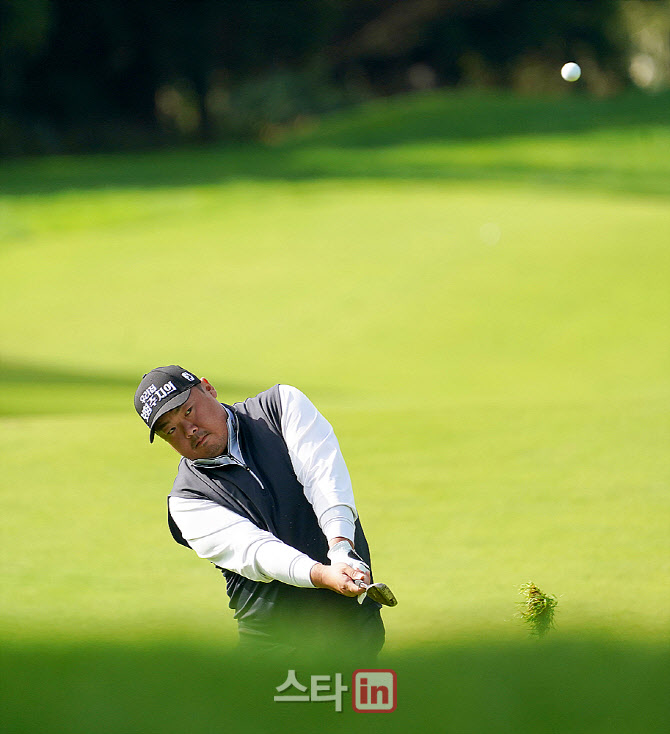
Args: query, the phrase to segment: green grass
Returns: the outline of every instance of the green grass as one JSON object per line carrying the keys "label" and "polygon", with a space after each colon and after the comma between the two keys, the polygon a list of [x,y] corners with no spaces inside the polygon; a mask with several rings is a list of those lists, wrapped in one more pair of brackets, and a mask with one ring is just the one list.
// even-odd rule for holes
{"label": "green grass", "polygon": [[[204,731],[220,731],[220,712],[247,695],[253,732],[275,715],[279,729],[314,731],[323,703],[281,713],[263,708],[283,679],[269,673],[255,687],[230,671],[235,630],[217,572],[172,542],[165,526],[165,503],[178,457],[165,445],[151,446],[130,402],[141,373],[160,364],[179,362],[212,380],[226,401],[238,400],[280,381],[304,388],[334,424],[347,459],[378,576],[396,592],[400,606],[385,613],[389,644],[381,666],[398,667],[402,708],[388,718],[393,732],[407,729],[410,705],[429,723],[446,722],[452,731],[643,732],[662,731],[670,623],[669,567],[670,309],[670,133],[667,96],[597,101],[576,97],[540,100],[435,93],[339,116],[276,146],[7,161],[0,171],[0,357],[0,442],[2,453],[3,610],[0,626],[10,684],[7,732],[184,731],[198,714]],[[518,586],[529,579],[557,597],[556,626],[546,640],[531,645],[518,613]],[[345,714],[318,719],[325,730],[340,728]],[[346,715],[347,728],[370,726],[365,716]],[[221,698],[206,695],[220,675]],[[40,690],[38,707],[20,692]]]}

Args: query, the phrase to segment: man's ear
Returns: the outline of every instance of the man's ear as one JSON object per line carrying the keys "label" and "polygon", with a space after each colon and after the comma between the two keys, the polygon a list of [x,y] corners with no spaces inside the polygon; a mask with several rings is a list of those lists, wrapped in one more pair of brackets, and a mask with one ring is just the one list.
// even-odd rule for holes
{"label": "man's ear", "polygon": [[204,390],[212,395],[212,397],[216,398],[217,396],[217,392],[215,388],[203,377],[202,379],[201,377],[201,383],[203,386]]}

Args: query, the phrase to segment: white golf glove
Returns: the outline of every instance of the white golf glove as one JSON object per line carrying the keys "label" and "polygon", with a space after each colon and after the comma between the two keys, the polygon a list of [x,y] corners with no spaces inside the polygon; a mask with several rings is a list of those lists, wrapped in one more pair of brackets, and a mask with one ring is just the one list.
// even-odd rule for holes
{"label": "white golf glove", "polygon": [[370,568],[361,557],[357,554],[348,541],[340,541],[328,550],[327,556],[332,563],[343,562],[355,569],[370,574]]}

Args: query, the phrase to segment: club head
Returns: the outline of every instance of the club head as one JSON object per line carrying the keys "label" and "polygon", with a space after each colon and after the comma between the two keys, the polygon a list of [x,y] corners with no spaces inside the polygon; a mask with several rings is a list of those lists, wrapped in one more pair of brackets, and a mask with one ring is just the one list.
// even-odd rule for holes
{"label": "club head", "polygon": [[[387,585],[383,583],[376,583],[368,585],[361,581],[355,582],[361,587],[366,588],[366,594],[374,601],[385,606],[389,606],[392,607],[397,605],[397,600],[393,593]],[[359,598],[360,603],[364,599],[365,595],[361,595]]]}
{"label": "club head", "polygon": [[375,583],[367,587],[368,596],[374,601],[383,605],[392,607],[397,605],[397,600],[393,593],[387,585],[383,583]]}

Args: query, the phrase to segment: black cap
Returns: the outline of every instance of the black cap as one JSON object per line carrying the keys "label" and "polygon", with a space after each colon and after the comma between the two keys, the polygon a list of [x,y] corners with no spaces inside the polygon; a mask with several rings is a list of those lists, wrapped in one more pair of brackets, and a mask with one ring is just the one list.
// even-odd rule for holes
{"label": "black cap", "polygon": [[154,426],[157,420],[165,413],[181,405],[188,399],[191,388],[202,382],[194,374],[176,365],[156,368],[145,375],[136,391],[134,402],[136,411],[145,422],[150,429],[150,443],[154,438]]}

